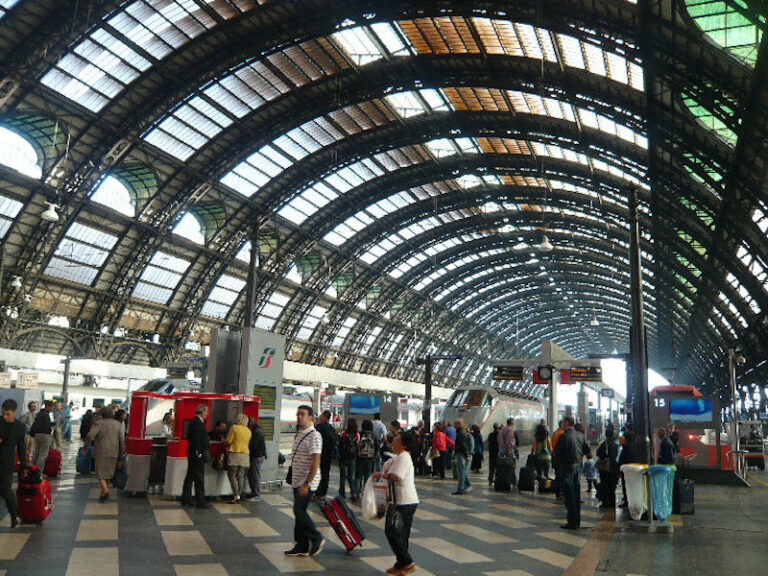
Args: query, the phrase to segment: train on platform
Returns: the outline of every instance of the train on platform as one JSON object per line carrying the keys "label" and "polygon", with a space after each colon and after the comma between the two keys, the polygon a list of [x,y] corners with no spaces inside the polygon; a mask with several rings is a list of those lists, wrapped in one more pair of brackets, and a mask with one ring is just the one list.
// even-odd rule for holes
{"label": "train on platform", "polygon": [[466,385],[456,389],[448,400],[442,414],[441,420],[451,423],[460,418],[468,425],[478,424],[484,438],[492,432],[494,422],[503,425],[510,416],[514,419],[520,442],[523,446],[531,443],[535,428],[542,418],[546,418],[546,408],[539,399],[531,395],[499,389],[491,386]]}

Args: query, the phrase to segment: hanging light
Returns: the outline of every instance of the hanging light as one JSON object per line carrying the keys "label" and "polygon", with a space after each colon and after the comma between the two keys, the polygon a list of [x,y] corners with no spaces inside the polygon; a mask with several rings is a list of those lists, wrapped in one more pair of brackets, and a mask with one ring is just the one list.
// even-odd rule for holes
{"label": "hanging light", "polygon": [[594,314],[593,317],[593,318],[590,323],[591,326],[596,327],[600,325],[599,321],[598,320]]}
{"label": "hanging light", "polygon": [[11,283],[11,287],[15,289],[20,289],[23,287],[22,278],[19,276],[14,276],[12,281]]}
{"label": "hanging light", "polygon": [[59,220],[59,216],[56,210],[59,207],[55,204],[51,203],[46,203],[48,207],[41,215],[41,217],[44,221],[51,222],[56,222]]}
{"label": "hanging light", "polygon": [[320,321],[323,325],[327,325],[330,323],[330,319],[327,313],[321,317]]}
{"label": "hanging light", "polygon": [[552,243],[548,239],[547,235],[542,235],[542,241],[537,247],[540,251],[545,252],[551,252],[554,247]]}

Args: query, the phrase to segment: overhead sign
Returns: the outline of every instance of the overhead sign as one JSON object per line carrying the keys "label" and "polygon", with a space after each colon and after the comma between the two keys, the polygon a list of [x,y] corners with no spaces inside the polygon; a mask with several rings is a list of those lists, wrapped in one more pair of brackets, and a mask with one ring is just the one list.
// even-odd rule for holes
{"label": "overhead sign", "polygon": [[570,369],[570,377],[571,381],[579,382],[602,382],[602,368],[598,366],[574,366],[572,365]]}
{"label": "overhead sign", "polygon": [[38,373],[23,372],[19,372],[17,376],[17,380],[16,387],[26,389],[36,389],[38,386]]}
{"label": "overhead sign", "polygon": [[493,365],[493,374],[492,376],[493,380],[518,381],[523,381],[523,366],[503,365]]}
{"label": "overhead sign", "polygon": [[615,397],[614,392],[614,390],[609,388],[605,388],[600,390],[600,396],[607,398],[612,399]]}
{"label": "overhead sign", "polygon": [[432,360],[462,360],[464,356],[460,355],[432,355]]}

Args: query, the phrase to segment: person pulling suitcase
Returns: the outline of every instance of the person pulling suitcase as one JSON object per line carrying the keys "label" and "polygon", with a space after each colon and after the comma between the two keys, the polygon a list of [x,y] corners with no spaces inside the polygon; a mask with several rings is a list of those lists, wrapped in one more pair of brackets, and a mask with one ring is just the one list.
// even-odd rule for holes
{"label": "person pulling suitcase", "polygon": [[27,466],[26,453],[26,427],[16,417],[18,405],[14,399],[6,399],[2,405],[2,419],[0,419],[0,493],[5,501],[11,520],[11,528],[15,528],[20,523],[17,500],[12,491],[13,476],[16,453],[18,453],[19,463],[19,473],[22,477]]}

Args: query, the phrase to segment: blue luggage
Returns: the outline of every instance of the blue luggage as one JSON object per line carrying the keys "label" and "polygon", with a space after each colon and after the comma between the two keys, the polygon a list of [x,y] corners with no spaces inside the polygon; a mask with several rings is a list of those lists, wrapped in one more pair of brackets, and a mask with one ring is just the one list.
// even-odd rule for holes
{"label": "blue luggage", "polygon": [[76,469],[78,473],[85,474],[89,474],[95,470],[95,464],[92,457],[92,446],[88,446],[87,448],[81,448],[78,452],[76,460]]}

